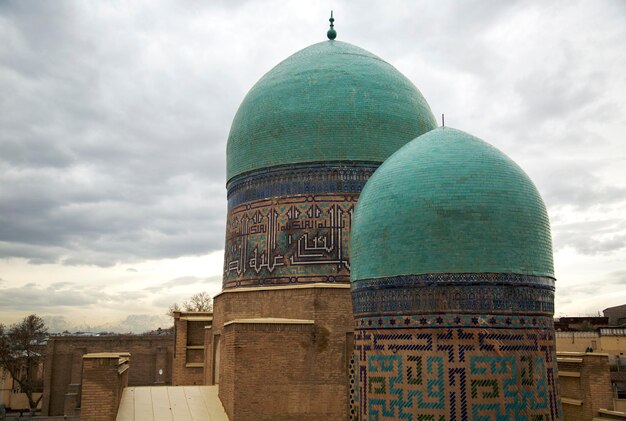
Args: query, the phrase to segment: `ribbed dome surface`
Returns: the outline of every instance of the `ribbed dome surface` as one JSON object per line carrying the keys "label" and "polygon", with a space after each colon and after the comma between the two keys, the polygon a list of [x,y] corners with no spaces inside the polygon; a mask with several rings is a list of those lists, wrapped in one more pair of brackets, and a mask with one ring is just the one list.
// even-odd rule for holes
{"label": "ribbed dome surface", "polygon": [[450,128],[438,128],[414,140],[399,150],[379,167],[364,187],[356,209],[351,235],[351,280],[403,275],[440,273],[512,273],[553,276],[552,248],[549,222],[545,206],[534,184],[518,165],[500,151],[483,141],[464,132]]}
{"label": "ribbed dome surface", "polygon": [[392,66],[371,53],[347,43],[336,41],[325,41],[305,48],[280,63],[259,80],[246,96],[233,121],[227,145],[227,179],[252,170],[285,164],[330,161],[359,161],[382,162],[407,142],[435,127],[436,123],[428,104],[414,85]]}

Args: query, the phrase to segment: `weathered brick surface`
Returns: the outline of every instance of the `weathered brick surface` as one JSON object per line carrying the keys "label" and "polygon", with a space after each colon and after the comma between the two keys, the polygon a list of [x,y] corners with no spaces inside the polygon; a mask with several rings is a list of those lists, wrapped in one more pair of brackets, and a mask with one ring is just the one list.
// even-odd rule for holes
{"label": "weathered brick surface", "polygon": [[189,316],[196,317],[209,317],[212,313],[198,312],[175,312],[174,317],[175,332],[172,385],[199,385],[204,384],[204,332],[205,326],[210,325],[211,321],[195,321],[185,319]]}
{"label": "weathered brick surface", "polygon": [[613,326],[620,325],[626,323],[626,304],[621,305],[604,309],[603,312],[604,316],[609,318],[609,324]]}
{"label": "weathered brick surface", "polygon": [[[65,404],[66,399],[72,400],[76,398],[71,393],[79,393],[81,384],[83,363],[82,356],[87,353],[110,352],[129,352],[133,357],[133,365],[128,371],[128,382],[130,386],[139,386],[159,384],[171,384],[172,376],[173,337],[169,335],[165,336],[140,336],[120,335],[118,336],[96,337],[60,337],[50,338],[47,344],[44,379],[44,394],[42,406],[42,413],[49,416],[60,415],[71,415],[67,412],[72,405],[71,401]],[[158,374],[161,369],[163,374]]]}
{"label": "weathered brick surface", "polygon": [[89,357],[97,354],[87,354],[83,361],[83,365],[81,409],[80,419],[86,421],[114,421],[116,417],[123,390],[128,384],[127,356],[122,355],[97,358]]}
{"label": "weathered brick surface", "polygon": [[[563,406],[563,419],[567,421],[589,421],[598,416],[598,409],[613,409],[611,382],[608,355],[587,353],[574,355],[570,354],[556,354],[561,359],[558,364],[561,397],[565,399]],[[578,363],[562,360],[564,358],[582,358],[582,362]],[[566,402],[569,400],[582,401],[581,405]],[[567,373],[578,373],[580,377],[565,375]]]}
{"label": "weathered brick surface", "polygon": [[[219,370],[220,397],[230,418],[237,421],[254,420],[341,420],[347,418],[349,393],[347,369],[352,348],[346,345],[346,336],[353,331],[352,309],[349,288],[316,287],[282,288],[271,287],[265,290],[261,289],[222,293],[214,299],[215,310],[212,330],[213,338],[220,334],[221,358]],[[247,323],[227,323],[235,319],[275,318],[313,320],[315,324]]]}
{"label": "weathered brick surface", "polygon": [[213,376],[213,337],[213,333],[212,326],[205,326],[204,333],[204,343],[203,341],[205,347],[204,352],[204,359],[205,363],[203,377],[204,378],[203,385],[211,385],[215,384]]}

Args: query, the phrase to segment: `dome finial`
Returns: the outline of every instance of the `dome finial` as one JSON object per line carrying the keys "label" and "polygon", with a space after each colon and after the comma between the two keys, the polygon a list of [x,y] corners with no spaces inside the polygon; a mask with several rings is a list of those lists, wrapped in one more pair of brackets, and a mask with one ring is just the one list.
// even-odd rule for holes
{"label": "dome finial", "polygon": [[334,23],[333,12],[331,9],[331,15],[329,19],[330,24],[330,28],[327,32],[327,36],[329,40],[333,40],[336,38],[337,34],[337,33],[334,28]]}

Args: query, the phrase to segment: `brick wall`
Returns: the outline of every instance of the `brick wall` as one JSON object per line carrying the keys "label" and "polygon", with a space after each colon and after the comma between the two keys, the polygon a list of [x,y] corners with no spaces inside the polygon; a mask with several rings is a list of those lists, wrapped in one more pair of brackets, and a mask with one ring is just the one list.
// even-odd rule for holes
{"label": "brick wall", "polygon": [[205,332],[205,327],[211,325],[212,313],[206,312],[174,312],[174,324],[175,332],[172,385],[200,385],[204,384],[204,366],[205,346],[204,342]]}
{"label": "brick wall", "polygon": [[620,325],[626,323],[626,304],[618,306],[612,307],[603,310],[604,316],[609,318],[609,324],[613,326]]}
{"label": "brick wall", "polygon": [[[225,292],[215,297],[212,333],[214,339],[220,334],[219,394],[228,415],[237,420],[327,419],[338,420],[347,419],[349,391],[348,378],[348,364],[351,354],[346,345],[346,334],[353,331],[352,305],[349,287],[345,285],[315,285],[306,286],[241,289]],[[271,318],[312,321],[313,325],[281,323],[277,321],[250,320]],[[214,357],[215,345],[206,354]]]}
{"label": "brick wall", "polygon": [[595,353],[585,353],[557,352],[558,372],[561,398],[563,405],[563,419],[567,421],[590,421],[597,416],[600,409],[613,410],[612,393],[608,355]]}
{"label": "brick wall", "polygon": [[80,419],[86,421],[114,421],[116,417],[123,390],[128,384],[128,371],[130,354],[124,353],[95,353],[83,355],[81,413]]}
{"label": "brick wall", "polygon": [[88,353],[109,352],[129,352],[133,358],[133,365],[128,371],[128,383],[132,386],[137,386],[163,384],[172,384],[173,335],[159,336],[145,336],[121,335],[101,337],[53,337],[49,339],[46,351],[46,355],[44,379],[44,394],[42,406],[42,414],[51,416],[62,415],[73,415],[76,409],[76,405],[80,400],[80,396],[83,361],[83,355]]}
{"label": "brick wall", "polygon": [[215,384],[213,373],[213,354],[212,356],[213,348],[213,333],[212,326],[205,326],[203,343],[205,348],[204,351],[204,378],[203,385],[211,385]]}

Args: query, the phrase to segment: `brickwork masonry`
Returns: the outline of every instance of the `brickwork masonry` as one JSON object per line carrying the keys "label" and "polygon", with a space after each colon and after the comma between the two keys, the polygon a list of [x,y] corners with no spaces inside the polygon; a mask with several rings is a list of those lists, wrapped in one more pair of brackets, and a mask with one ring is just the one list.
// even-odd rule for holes
{"label": "brickwork masonry", "polygon": [[128,371],[130,359],[130,353],[94,353],[83,355],[83,362],[81,413],[80,419],[84,421],[115,421],[123,390],[128,384]]}

